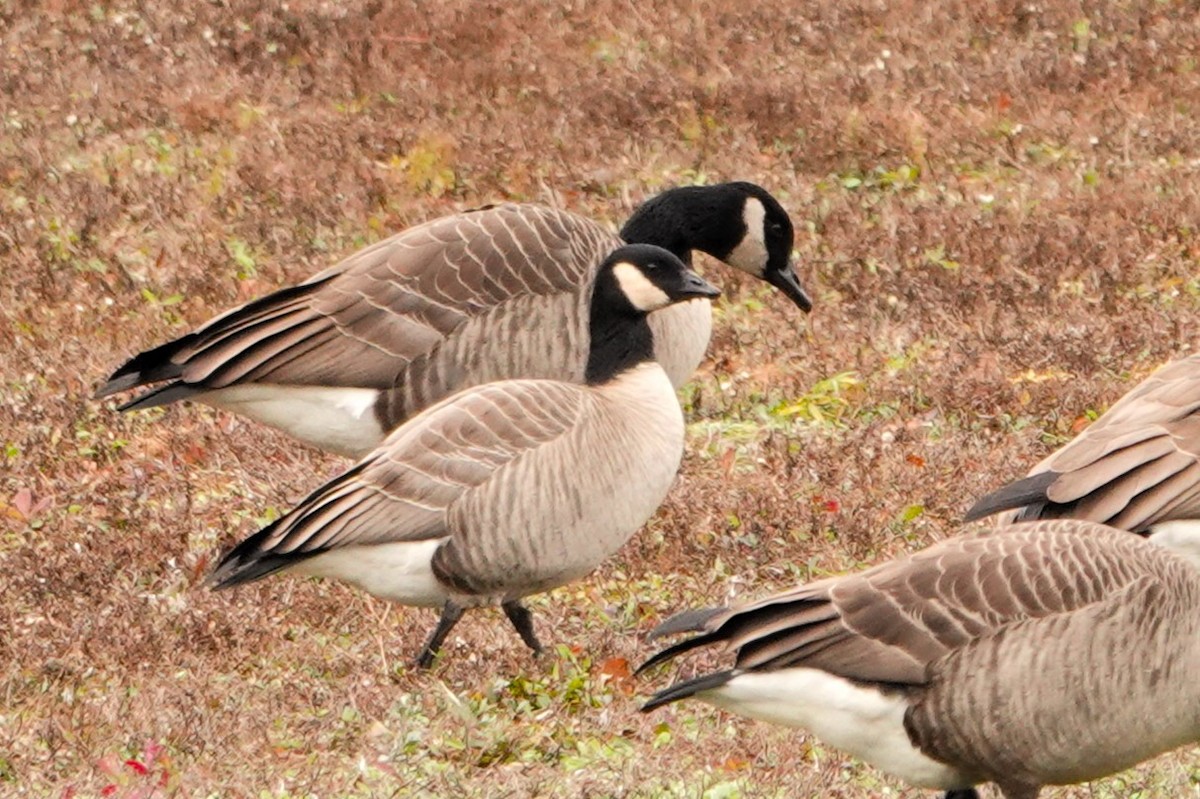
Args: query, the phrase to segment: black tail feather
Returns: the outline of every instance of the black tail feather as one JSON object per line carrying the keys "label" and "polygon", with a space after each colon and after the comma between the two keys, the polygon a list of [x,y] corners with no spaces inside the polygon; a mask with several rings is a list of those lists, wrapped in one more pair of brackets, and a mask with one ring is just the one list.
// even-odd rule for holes
{"label": "black tail feather", "polygon": [[657,693],[640,708],[641,712],[648,712],[667,704],[690,697],[700,692],[717,688],[723,686],[738,674],[737,670],[727,670],[698,677],[675,684]]}
{"label": "black tail feather", "polygon": [[231,551],[206,580],[205,584],[216,590],[228,588],[258,580],[288,567],[294,566],[301,561],[317,554],[318,552],[290,554],[286,556],[268,555],[243,563],[240,559],[233,561],[228,559],[234,554]]}
{"label": "black tail feather", "polygon": [[294,564],[303,558],[303,553],[289,553],[285,555],[277,555],[261,551],[260,546],[288,516],[285,515],[253,534],[227,552],[207,579],[205,583],[214,589],[226,588],[254,581]]}
{"label": "black tail feather", "polygon": [[[969,522],[984,518],[999,512],[1034,505],[1044,505],[1050,502],[1046,492],[1059,476],[1058,472],[1046,471],[1013,482],[985,496],[975,503],[966,513],[964,521]],[[1037,518],[1028,514],[1022,514],[1022,519]]]}
{"label": "black tail feather", "polygon": [[174,382],[139,395],[118,407],[118,411],[140,410],[163,406],[190,398],[199,393],[203,393],[204,389],[178,382]]}
{"label": "black tail feather", "polygon": [[635,671],[635,675],[639,675],[646,671],[683,653],[712,642],[717,639],[716,633],[708,633],[684,640],[658,652],[639,666]]}
{"label": "black tail feather", "polygon": [[324,278],[281,289],[226,312],[212,319],[196,331],[136,355],[115,371],[93,396],[98,399],[140,386],[167,380],[176,380],[182,376],[184,364],[172,360],[181,353],[191,351],[189,358],[197,351],[220,341],[227,336],[235,335],[249,325],[257,324],[263,314],[268,314],[288,304],[304,300],[306,296],[314,293],[335,276],[329,275]]}

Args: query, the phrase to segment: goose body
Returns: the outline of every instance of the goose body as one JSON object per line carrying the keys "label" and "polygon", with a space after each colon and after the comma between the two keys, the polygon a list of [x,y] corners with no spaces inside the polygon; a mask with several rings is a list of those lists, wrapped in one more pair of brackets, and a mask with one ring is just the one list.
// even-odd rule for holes
{"label": "goose body", "polygon": [[443,607],[442,621],[420,658],[425,665],[464,609],[500,603],[530,646],[539,646],[520,598],[580,579],[617,550],[655,511],[674,481],[683,452],[684,421],[671,381],[654,358],[647,312],[717,292],[666,250],[640,244],[619,249],[600,267],[590,303],[589,355],[581,383],[546,380],[504,380],[468,389],[426,409],[393,432],[382,445],[345,473],[315,491],[295,509],[233,549],[221,562],[211,579],[216,586],[240,584],[285,569],[346,581],[378,596],[409,605]]}
{"label": "goose body", "polygon": [[984,497],[967,512],[968,521],[1009,510],[1008,519],[1079,518],[1142,534],[1175,550],[1185,550],[1200,563],[1200,354],[1167,364],[1132,389],[1081,434],[1034,467],[1027,476]]}
{"label": "goose body", "polygon": [[1008,799],[1032,799],[1042,786],[1098,779],[1200,737],[1200,573],[1184,558],[1116,529],[1080,520],[1050,520],[969,532],[861,573],[819,581],[738,609],[692,612],[663,625],[665,632],[697,631],[701,634],[658,653],[642,669],[702,646],[718,645],[736,652],[732,668],[673,685],[652,698],[645,710],[691,696],[749,717],[799,727],[913,785],[969,796],[977,783],[995,781]]}
{"label": "goose body", "polygon": [[[432,220],[370,246],[307,281],[229,311],[194,332],[130,359],[96,393],[101,397],[141,386],[162,384],[126,404],[123,409],[154,407],[187,398],[240,413],[323,449],[357,457],[377,446],[391,430],[413,415],[464,388],[504,379],[539,378],[581,383],[588,354],[588,296],[601,259],[625,241],[661,245],[689,264],[693,249],[705,251],[778,287],[805,311],[812,305],[797,279],[790,260],[793,232],[790,219],[772,195],[752,183],[671,189],[642,205],[617,236],[590,220],[558,209],[532,204],[507,203]],[[711,303],[701,298],[657,310],[651,317],[656,357],[676,387],[685,382],[702,359],[711,333]]]}

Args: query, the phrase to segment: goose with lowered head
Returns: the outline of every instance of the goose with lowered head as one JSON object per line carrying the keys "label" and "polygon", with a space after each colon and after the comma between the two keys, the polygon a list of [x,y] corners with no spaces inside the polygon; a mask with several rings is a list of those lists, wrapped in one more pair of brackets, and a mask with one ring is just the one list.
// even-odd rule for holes
{"label": "goose with lowered head", "polygon": [[[323,449],[358,458],[377,446],[390,431],[419,411],[465,388],[502,379],[542,378],[582,383],[588,358],[588,298],[598,264],[623,241],[663,246],[689,265],[697,249],[776,287],[805,312],[812,306],[792,266],[793,226],[787,213],[772,195],[753,183],[735,182],[670,189],[640,206],[617,236],[587,218],[541,205],[507,203],[435,219],[374,244],[308,280],[229,311],[187,335],[137,355],[118,368],[96,394],[102,397],[137,387],[161,384],[125,404],[122,409],[148,408],[187,399],[243,414]],[[650,314],[657,358],[676,388],[686,381],[704,356],[711,332],[711,303],[704,299],[673,305]]]}

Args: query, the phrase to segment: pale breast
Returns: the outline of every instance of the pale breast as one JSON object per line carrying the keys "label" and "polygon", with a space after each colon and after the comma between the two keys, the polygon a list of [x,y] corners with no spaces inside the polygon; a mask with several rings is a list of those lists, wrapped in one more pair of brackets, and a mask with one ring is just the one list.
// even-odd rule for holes
{"label": "pale breast", "polygon": [[588,394],[588,408],[574,431],[512,463],[492,481],[469,492],[449,511],[449,525],[454,533],[435,563],[440,578],[466,594],[487,594],[501,600],[536,593],[583,577],[620,548],[654,513],[673,484],[682,455],[684,431],[682,414],[668,378],[656,364],[646,364],[597,389],[579,388]]}
{"label": "pale breast", "polygon": [[698,298],[664,308],[653,313],[648,318],[654,338],[655,359],[660,363],[674,387],[678,388],[688,381],[705,356],[712,331],[712,309],[710,300]]}

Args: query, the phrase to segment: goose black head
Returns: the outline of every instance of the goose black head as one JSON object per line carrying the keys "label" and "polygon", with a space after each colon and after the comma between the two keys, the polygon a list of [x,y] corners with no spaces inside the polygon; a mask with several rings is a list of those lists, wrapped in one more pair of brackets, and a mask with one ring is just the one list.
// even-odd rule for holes
{"label": "goose black head", "polygon": [[594,305],[603,304],[605,310],[612,312],[623,311],[637,315],[643,315],[675,303],[697,298],[715,298],[720,292],[685,265],[681,259],[661,247],[644,244],[633,244],[616,249],[601,265],[597,275]]}
{"label": "goose black head", "polygon": [[643,204],[623,227],[621,234],[626,241],[655,244],[667,248],[689,263],[691,250],[701,250],[776,287],[805,312],[811,311],[812,301],[797,278],[791,256],[795,231],[789,216],[777,200],[763,188],[747,181],[705,186],[680,187],[666,191]]}

